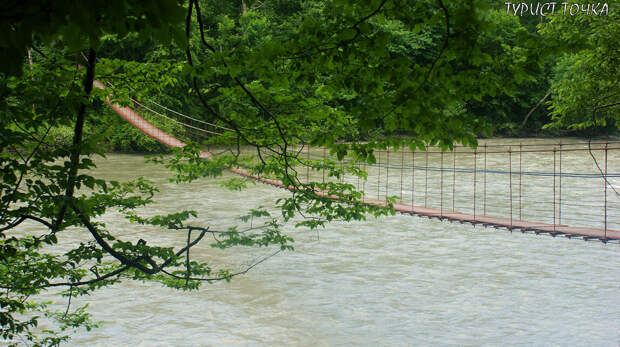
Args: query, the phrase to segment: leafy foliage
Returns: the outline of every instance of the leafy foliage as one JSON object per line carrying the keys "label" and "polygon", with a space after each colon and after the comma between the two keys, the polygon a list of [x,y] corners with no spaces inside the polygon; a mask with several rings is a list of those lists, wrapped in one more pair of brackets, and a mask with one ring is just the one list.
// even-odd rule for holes
{"label": "leafy foliage", "polygon": [[[485,116],[489,118],[495,134],[503,134],[511,136],[539,131],[542,125],[548,120],[543,108],[528,122],[524,123],[524,117],[528,112],[545,94],[548,88],[547,68],[545,63],[548,56],[544,50],[540,50],[542,42],[536,33],[536,27],[528,28],[520,22],[519,17],[507,16],[504,8],[487,12],[489,23],[494,29],[484,33],[480,37],[481,50],[494,59],[492,63],[487,62],[481,66],[481,74],[486,77],[488,69],[494,69],[491,79],[501,76],[502,82],[510,86],[497,94],[493,93],[484,97],[480,100],[473,100],[466,105],[467,109],[479,116]],[[509,75],[513,78],[504,78]]]}
{"label": "leafy foliage", "polygon": [[570,47],[570,51],[566,52],[559,56],[558,62],[553,71],[555,76],[552,81],[553,101],[551,107],[555,127],[565,127],[577,130],[610,125],[617,128],[620,115],[618,102],[620,93],[620,73],[618,69],[620,58],[620,44],[617,39],[620,34],[620,14],[617,9],[612,9],[608,16],[573,16],[555,17],[549,22],[541,26],[541,32],[550,38],[549,43],[552,48]]}
{"label": "leafy foliage", "polygon": [[[62,287],[69,298],[86,294],[125,279],[156,281],[185,291],[245,273],[265,259],[237,272],[193,259],[189,251],[207,235],[214,237],[213,248],[272,247],[278,252],[293,249],[291,237],[281,231],[282,224],[292,222],[299,227],[318,228],[334,220],[353,221],[393,213],[391,197],[385,206],[367,205],[353,185],[339,182],[303,182],[297,169],[327,170],[328,177],[340,178],[344,173],[365,177],[358,163],[375,163],[375,149],[409,147],[413,149],[438,144],[446,150],[457,142],[476,147],[476,135],[488,132],[494,122],[515,122],[508,113],[538,98],[547,85],[536,80],[545,73],[541,38],[527,24],[501,14],[489,0],[472,0],[463,2],[382,0],[264,1],[143,1],[119,0],[78,3],[37,1],[24,5],[6,3],[0,27],[4,40],[0,45],[0,88],[2,116],[0,120],[0,287],[7,291],[0,298],[3,340],[25,339],[40,344],[57,344],[69,338],[61,331],[78,327],[94,328],[84,307],[57,313],[30,299],[50,287]],[[217,176],[227,169],[245,169],[258,178],[277,181],[292,193],[277,202],[278,217],[261,208],[251,209],[235,226],[222,230],[214,226],[193,225],[199,211],[182,211],[160,216],[144,216],[142,212],[156,199],[157,187],[144,178],[131,182],[106,181],[89,175],[105,141],[121,148],[161,151],[128,125],[119,126],[104,105],[107,100],[132,108],[154,100],[227,128],[222,135],[172,151],[170,156],[153,155],[150,160],[173,170],[172,182],[180,184]],[[575,54],[563,57],[555,71],[554,111],[559,125],[590,126],[577,112],[595,92],[610,98],[617,93],[617,39],[616,26],[600,36],[591,34]],[[187,240],[183,247],[154,246],[142,239],[132,243],[115,237],[100,217],[111,210],[123,214],[130,224],[184,233]],[[91,239],[60,253],[58,243],[70,228],[83,230]],[[555,19],[541,27],[542,35],[579,35],[568,22]],[[325,146],[342,164],[329,158],[316,160],[300,155],[306,145]],[[40,314],[57,321],[57,329],[38,336],[32,332]],[[608,27],[602,21],[579,19],[579,26],[596,33]],[[594,123],[618,117],[611,107],[602,109],[601,99]],[[149,121],[182,138],[180,126],[166,126],[154,116]],[[205,161],[204,144],[228,150]],[[243,189],[247,181],[233,178],[224,184],[232,189]],[[20,232],[26,222],[37,225],[37,233]],[[106,89],[93,88],[94,79],[102,80]],[[65,141],[53,140],[52,135],[65,133]],[[497,105],[503,108],[499,113],[486,112]],[[534,87],[536,94],[522,91]]]}
{"label": "leafy foliage", "polygon": [[28,49],[39,43],[61,44],[73,52],[87,48],[98,48],[105,33],[124,36],[130,33],[137,33],[145,39],[154,39],[167,44],[175,39],[183,43],[182,31],[178,24],[182,21],[184,11],[181,1],[128,0],[76,2],[64,0],[56,1],[37,0],[28,2],[27,6],[17,1],[7,1],[2,6],[3,17],[0,23],[0,34],[4,39],[0,44],[0,52],[2,72],[17,75],[22,73],[21,67]]}

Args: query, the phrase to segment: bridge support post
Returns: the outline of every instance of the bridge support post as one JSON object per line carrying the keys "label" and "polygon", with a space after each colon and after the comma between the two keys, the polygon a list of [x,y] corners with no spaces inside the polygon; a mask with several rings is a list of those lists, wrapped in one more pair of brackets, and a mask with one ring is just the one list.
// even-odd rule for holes
{"label": "bridge support post", "polygon": [[561,210],[562,204],[562,147],[563,145],[561,140],[559,143],[559,186],[558,217],[558,224],[562,225],[562,208]]}
{"label": "bridge support post", "polygon": [[427,144],[425,154],[426,158],[425,167],[425,190],[424,201],[424,205],[425,209],[427,207],[428,193],[428,173],[429,169],[428,164],[428,159],[429,151],[428,153],[429,148]]}
{"label": "bridge support post", "polygon": [[377,162],[378,173],[377,180],[377,199],[380,199],[380,177],[381,173],[380,156],[380,150],[377,150],[376,160]]}
{"label": "bridge support post", "polygon": [[401,160],[400,179],[400,201],[402,204],[403,200],[403,182],[404,164],[404,155],[405,157],[404,148],[401,153]]}
{"label": "bridge support post", "polygon": [[609,143],[605,142],[604,147],[604,181],[603,179],[604,187],[604,242],[607,242],[607,187],[608,183],[607,179],[608,167],[608,144]]}
{"label": "bridge support post", "polygon": [[[473,178],[474,176],[473,183],[473,210],[474,222],[476,221],[476,195],[477,175],[477,150],[474,150],[474,163]],[[474,228],[476,224],[474,223]]]}
{"label": "bridge support post", "polygon": [[[362,191],[364,194],[365,196],[365,190],[366,178],[364,178],[362,182]],[[363,169],[366,173],[366,161],[364,161],[363,165]]]}
{"label": "bridge support post", "polygon": [[553,231],[555,234],[556,230],[556,154],[557,150],[555,147],[552,149],[553,155]]}
{"label": "bridge support post", "polygon": [[[358,174],[357,178],[356,189],[357,190],[359,191],[360,185],[360,176]],[[361,169],[361,164],[359,163],[357,163],[355,164],[356,168]]]}
{"label": "bridge support post", "polygon": [[[323,147],[323,165],[325,165],[326,161],[326,149],[327,148]],[[322,183],[325,183],[325,173],[326,169],[324,168],[323,167],[322,174]]]}
{"label": "bridge support post", "polygon": [[512,183],[512,152],[511,147],[508,148],[509,166],[509,188],[510,208],[510,229],[512,232],[513,222],[513,204]]}
{"label": "bridge support post", "polygon": [[307,184],[311,181],[309,179],[310,165],[309,160],[310,162],[310,144],[307,145],[306,155],[306,159],[308,163],[307,162],[306,173],[306,182]]}
{"label": "bridge support post", "polygon": [[390,155],[389,146],[386,151],[386,191],[385,193],[386,201],[389,195],[389,161]]}
{"label": "bridge support post", "polygon": [[523,220],[522,215],[522,173],[523,175],[522,166],[522,143],[520,143],[519,146],[519,220]]}
{"label": "bridge support post", "polygon": [[455,170],[456,166],[456,146],[454,150],[453,148],[453,170],[452,191],[452,210],[454,213],[455,209],[455,186],[456,180],[455,182],[456,172]]}
{"label": "bridge support post", "polygon": [[412,213],[414,208],[413,206],[415,205],[415,199],[414,201],[415,193],[415,147],[412,152],[412,178],[411,183],[412,181],[411,188],[411,199]]}
{"label": "bridge support post", "polygon": [[443,174],[444,168],[443,164],[444,160],[444,152],[445,151],[441,150],[440,155],[440,214],[442,221],[443,219]]}
{"label": "bridge support post", "polygon": [[486,215],[486,202],[487,182],[486,178],[487,174],[487,145],[485,142],[484,149],[484,158],[483,183],[484,187],[483,194],[483,215],[487,216]]}

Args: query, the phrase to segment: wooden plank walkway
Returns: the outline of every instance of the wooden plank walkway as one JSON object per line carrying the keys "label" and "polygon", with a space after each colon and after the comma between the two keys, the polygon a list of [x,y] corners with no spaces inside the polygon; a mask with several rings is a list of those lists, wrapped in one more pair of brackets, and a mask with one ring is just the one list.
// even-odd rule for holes
{"label": "wooden plank walkway", "polygon": [[[460,212],[445,210],[441,210],[399,203],[393,204],[394,210],[399,213],[450,221],[475,225],[481,225],[485,227],[504,228],[511,231],[516,230],[523,232],[532,232],[536,234],[547,234],[551,236],[564,236],[568,238],[581,238],[584,240],[599,240],[606,243],[620,241],[620,230],[607,230],[596,228],[592,228],[535,222],[515,219],[468,214]],[[231,170],[236,173],[282,189],[293,190],[293,187],[286,187],[278,181],[263,178],[253,175],[248,175],[245,171],[237,169]],[[383,200],[368,198],[363,198],[362,202],[379,206],[387,206],[387,202]],[[322,196],[327,196],[322,192],[316,192]],[[336,199],[333,195],[328,197]]]}
{"label": "wooden plank walkway", "polygon": [[[553,236],[564,236],[570,238],[581,238],[585,240],[597,239],[605,242],[620,241],[620,230],[605,230],[598,228],[592,228],[562,225],[558,225],[506,218],[467,214],[459,212],[435,209],[399,203],[394,203],[394,210],[400,213],[463,223],[469,223],[473,225],[481,225],[485,227],[504,228],[511,230],[519,230],[523,232],[533,232],[537,234],[547,234]],[[185,143],[170,135],[150,123],[129,107],[122,107],[106,98],[106,103],[120,116],[139,130],[161,143],[170,147],[184,147]],[[283,189],[294,190],[296,187],[287,187],[278,181],[257,176],[240,169],[230,169],[235,174]],[[379,206],[387,206],[387,202],[379,199],[363,198],[362,202]],[[201,157],[207,159],[213,156],[210,152],[201,151]],[[336,199],[337,197],[328,195],[321,191],[317,191],[318,195]],[[94,85],[104,90],[105,86],[100,82],[95,80]]]}
{"label": "wooden plank walkway", "polygon": [[[548,234],[552,236],[565,236],[569,238],[576,237],[583,238],[584,240],[597,239],[604,242],[620,240],[620,230],[606,230],[597,228],[593,228],[554,224],[521,220],[515,219],[468,214],[459,212],[433,209],[396,203],[393,208],[400,213],[420,216],[476,225],[482,225],[486,227],[505,228],[508,230],[518,230],[524,232],[533,232],[537,234]],[[365,199],[368,200],[375,200],[374,203],[380,203],[374,199]]]}

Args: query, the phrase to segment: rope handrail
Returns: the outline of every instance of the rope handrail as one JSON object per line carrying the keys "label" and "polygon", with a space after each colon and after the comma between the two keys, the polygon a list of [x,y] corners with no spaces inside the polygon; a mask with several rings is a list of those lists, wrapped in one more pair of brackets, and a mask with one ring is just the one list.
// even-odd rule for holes
{"label": "rope handrail", "polygon": [[[589,151],[589,148],[566,148],[558,149],[560,148],[548,149],[521,150],[513,148],[509,150],[499,151],[479,151],[480,146],[478,149],[470,151],[419,151],[419,153],[440,154],[442,153],[447,154],[465,154],[470,155],[479,154],[505,154],[509,152],[514,153],[537,153],[566,152]],[[607,150],[619,150],[620,147],[608,147]],[[592,151],[600,151],[604,150],[604,148],[593,148]],[[373,150],[376,152],[385,153],[385,150]],[[562,146],[568,146],[563,144]]]}
{"label": "rope handrail", "polygon": [[[567,146],[588,145],[588,141],[581,141],[579,142],[570,142],[566,143],[560,142],[533,143],[520,143],[498,144],[482,144],[477,146],[478,148],[485,147],[520,147],[518,146],[527,147],[547,147],[563,145],[561,146]],[[592,141],[591,144],[594,145],[615,144],[619,144],[620,140],[606,140],[604,141]],[[469,146],[456,144],[452,146],[455,148],[472,148]]]}
{"label": "rope handrail", "polygon": [[151,109],[145,105],[142,104],[136,100],[132,98],[130,98],[134,103],[143,108],[157,115],[165,118],[183,126],[190,128],[207,133],[213,134],[218,136],[222,134],[193,126],[182,122],[162,114],[156,111]]}
{"label": "rope handrail", "polygon": [[[442,168],[437,166],[403,165],[394,165],[376,164],[366,164],[367,166],[372,167],[402,170],[406,170],[413,169],[425,171],[426,170],[436,172],[451,172],[473,174],[474,172],[479,173],[507,174],[533,176],[542,176],[546,177],[550,176],[554,176],[554,172],[534,171],[521,171],[493,170],[475,169],[456,167],[457,168],[447,167]],[[605,176],[604,174],[597,173],[564,172],[555,174],[556,177],[587,178],[600,178]],[[620,172],[617,173],[609,173],[605,175],[609,178],[620,178]],[[316,155],[310,155],[311,158],[319,160],[324,159],[320,156]],[[345,160],[341,163],[346,164],[354,163],[355,162]]]}
{"label": "rope handrail", "polygon": [[198,119],[185,115],[177,111],[168,108],[152,100],[148,100],[152,103],[166,110],[188,119],[208,125],[220,128],[228,131],[232,131],[234,130],[223,126],[212,123],[211,123]]}

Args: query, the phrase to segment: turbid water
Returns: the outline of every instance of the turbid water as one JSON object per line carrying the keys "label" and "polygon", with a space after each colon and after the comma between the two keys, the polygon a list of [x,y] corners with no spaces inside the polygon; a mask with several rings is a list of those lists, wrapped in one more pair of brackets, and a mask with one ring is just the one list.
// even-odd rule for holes
{"label": "turbid water", "polygon": [[[288,229],[295,240],[295,251],[281,253],[229,283],[221,282],[206,285],[196,292],[187,293],[165,288],[157,284],[127,281],[74,301],[73,305],[89,303],[94,320],[102,322],[100,329],[76,334],[69,344],[77,346],[161,345],[180,346],[213,345],[290,345],[309,346],[360,345],[521,345],[619,346],[620,337],[620,246],[490,229],[399,215],[353,223],[334,223],[319,232]],[[257,206],[273,206],[275,200],[289,193],[266,185],[256,184],[241,192],[232,192],[218,185],[223,179],[203,180],[187,185],[175,185],[168,182],[164,168],[144,163],[142,156],[110,155],[98,162],[97,174],[109,179],[126,180],[144,176],[158,182],[161,192],[148,214],[160,214],[185,209],[196,209],[200,215],[193,224],[223,229],[236,223],[234,218]],[[108,227],[127,240],[146,239],[151,243],[182,245],[186,234],[145,228],[129,224],[117,215],[109,214],[104,217]],[[207,240],[192,253],[219,266],[241,269],[274,250],[240,248],[227,252],[211,249]],[[75,232],[68,237],[75,241],[85,237]],[[504,190],[502,183],[492,186],[488,189]],[[543,191],[549,187],[543,182],[539,188]]]}

